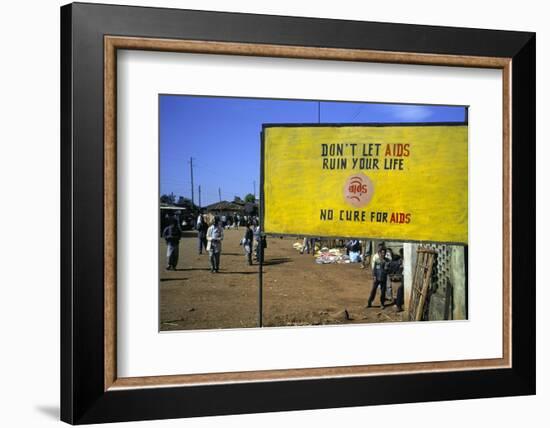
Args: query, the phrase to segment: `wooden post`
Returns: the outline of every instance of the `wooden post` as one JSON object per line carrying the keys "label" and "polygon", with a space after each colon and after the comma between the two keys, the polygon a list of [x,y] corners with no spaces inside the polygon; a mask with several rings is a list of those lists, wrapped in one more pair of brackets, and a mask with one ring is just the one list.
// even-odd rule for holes
{"label": "wooden post", "polygon": [[427,253],[424,258],[425,263],[422,267],[422,287],[419,298],[419,302],[417,308],[415,320],[419,322],[422,318],[424,310],[424,306],[431,281],[431,276],[433,268],[434,253]]}
{"label": "wooden post", "polygon": [[420,321],[424,312],[424,307],[431,282],[431,278],[436,251],[429,248],[419,247],[417,250],[417,260],[414,273],[409,302],[409,320]]}
{"label": "wooden post", "polygon": [[263,255],[263,245],[262,232],[260,228],[258,244],[259,248],[258,247],[259,267],[259,283],[258,300],[259,304],[258,313],[258,323],[259,327],[263,327]]}

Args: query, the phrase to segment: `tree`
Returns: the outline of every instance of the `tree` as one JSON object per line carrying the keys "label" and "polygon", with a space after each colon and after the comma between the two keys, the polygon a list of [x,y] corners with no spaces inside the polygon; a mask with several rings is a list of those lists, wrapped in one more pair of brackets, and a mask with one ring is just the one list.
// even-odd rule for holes
{"label": "tree", "polygon": [[233,204],[234,203],[243,203],[244,201],[238,196],[234,196]]}
{"label": "tree", "polygon": [[244,199],[246,201],[244,202],[249,202],[254,203],[255,201],[255,196],[252,194],[250,193],[246,195]]}
{"label": "tree", "polygon": [[188,198],[181,196],[179,196],[178,200],[177,205],[186,206],[190,206],[191,204],[191,200]]}
{"label": "tree", "polygon": [[193,210],[197,209],[197,206],[196,205],[192,203],[191,199],[186,197],[180,196],[179,195],[176,206],[177,205],[184,208]]}
{"label": "tree", "polygon": [[176,197],[175,196],[172,192],[171,194],[165,194],[161,195],[160,200],[161,203],[170,204],[175,204]]}

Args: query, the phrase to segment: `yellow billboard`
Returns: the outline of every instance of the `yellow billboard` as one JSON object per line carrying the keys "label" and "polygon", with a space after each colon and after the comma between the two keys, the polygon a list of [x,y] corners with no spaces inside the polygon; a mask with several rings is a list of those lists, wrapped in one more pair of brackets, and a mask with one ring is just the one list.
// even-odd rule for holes
{"label": "yellow billboard", "polygon": [[262,207],[263,229],[265,233],[307,236],[348,237],[406,241],[423,241],[468,244],[468,131],[466,124],[367,124],[363,125],[265,125],[263,129],[262,166]]}

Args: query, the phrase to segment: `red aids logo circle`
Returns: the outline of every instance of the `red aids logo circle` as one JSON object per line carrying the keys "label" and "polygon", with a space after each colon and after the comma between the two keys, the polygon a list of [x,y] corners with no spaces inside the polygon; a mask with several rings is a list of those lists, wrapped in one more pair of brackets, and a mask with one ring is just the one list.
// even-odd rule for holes
{"label": "red aids logo circle", "polygon": [[374,188],[372,182],[369,177],[362,173],[357,173],[350,176],[346,181],[344,188],[344,197],[347,203],[358,208],[362,207],[369,203],[372,197]]}

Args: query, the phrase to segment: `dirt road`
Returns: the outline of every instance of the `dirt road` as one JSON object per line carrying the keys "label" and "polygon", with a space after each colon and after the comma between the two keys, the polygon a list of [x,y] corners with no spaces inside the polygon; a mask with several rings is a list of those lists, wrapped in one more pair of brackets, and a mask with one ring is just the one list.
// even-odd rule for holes
{"label": "dirt road", "polygon": [[[369,270],[361,269],[359,264],[337,264],[317,265],[312,255],[302,255],[291,246],[297,241],[291,238],[268,238],[263,274],[264,326],[312,325],[401,321],[402,314],[395,312],[394,307],[379,308],[379,294],[372,308],[366,309],[367,297],[372,282]],[[173,330],[258,327],[258,291],[259,265],[248,266],[240,242],[245,229],[238,230],[226,230],[219,273],[210,273],[207,254],[198,255],[196,232],[186,232],[180,243],[180,257],[177,271],[160,271],[160,308],[161,330]],[[165,264],[166,245],[161,239],[160,266]]]}

